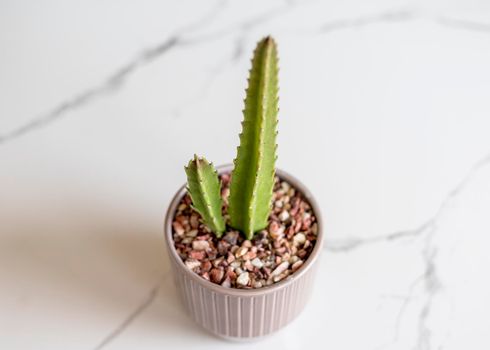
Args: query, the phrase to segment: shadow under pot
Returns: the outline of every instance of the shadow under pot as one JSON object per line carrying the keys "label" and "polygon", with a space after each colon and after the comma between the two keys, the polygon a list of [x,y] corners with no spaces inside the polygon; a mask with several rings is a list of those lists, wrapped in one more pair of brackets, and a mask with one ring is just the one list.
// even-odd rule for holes
{"label": "shadow under pot", "polygon": [[[194,321],[210,332],[220,337],[235,340],[254,339],[268,335],[282,328],[298,316],[309,299],[313,286],[313,282],[318,263],[323,241],[323,227],[318,205],[311,194],[300,181],[278,168],[276,175],[281,182],[287,183],[304,202],[312,214],[315,238],[307,256],[302,260],[299,268],[290,269],[298,259],[293,253],[299,251],[291,245],[304,244],[305,233],[301,232],[296,237],[302,238],[299,242],[285,243],[286,249],[278,248],[281,252],[287,250],[289,262],[283,261],[282,267],[287,266],[286,276],[282,278],[271,269],[261,267],[259,274],[267,280],[261,287],[235,284],[224,286],[225,282],[220,284],[211,282],[207,274],[199,274],[200,269],[185,263],[185,258],[176,249],[173,224],[177,211],[187,193],[184,185],[175,195],[167,211],[164,226],[165,238],[177,291],[187,311]],[[219,176],[227,176],[231,171],[232,165],[218,167]],[[247,243],[255,245],[258,239],[254,239]],[[269,250],[274,250],[273,244],[267,244]],[[289,220],[289,226],[295,224],[294,220]],[[257,264],[251,271],[259,271]],[[279,266],[281,260],[276,257]],[[199,266],[199,260],[193,259]],[[269,233],[263,231],[262,236]],[[273,251],[267,255],[275,255]],[[239,267],[240,271],[247,271]]]}

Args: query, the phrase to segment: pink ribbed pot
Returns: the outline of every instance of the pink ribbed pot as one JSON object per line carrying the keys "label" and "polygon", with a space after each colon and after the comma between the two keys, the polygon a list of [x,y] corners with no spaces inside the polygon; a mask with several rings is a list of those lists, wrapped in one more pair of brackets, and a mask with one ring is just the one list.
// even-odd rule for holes
{"label": "pink ribbed pot", "polygon": [[[312,195],[301,182],[285,172],[278,169],[276,175],[285,180],[302,193],[311,206],[316,217],[318,226],[318,236],[313,251],[300,269],[280,282],[258,289],[242,289],[228,288],[209,282],[187,268],[178,255],[174,247],[172,233],[172,222],[177,207],[186,190],[184,185],[174,197],[167,211],[164,227],[164,232],[177,291],[191,317],[200,325],[209,331],[220,337],[237,340],[252,339],[265,336],[274,332],[285,326],[297,316],[303,309],[310,296],[323,242],[323,224],[318,206]],[[219,173],[226,173],[231,171],[231,164],[217,168]]]}

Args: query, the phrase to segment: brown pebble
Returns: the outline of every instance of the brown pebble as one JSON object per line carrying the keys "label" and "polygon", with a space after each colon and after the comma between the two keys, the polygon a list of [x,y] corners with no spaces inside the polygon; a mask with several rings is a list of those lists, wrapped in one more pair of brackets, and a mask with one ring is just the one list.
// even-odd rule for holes
{"label": "brown pebble", "polygon": [[235,259],[235,256],[230,252],[228,252],[227,255],[227,261],[228,263],[232,263]]}
{"label": "brown pebble", "polygon": [[191,214],[190,221],[189,219],[190,224],[193,229],[197,229],[199,225],[199,221],[198,216],[193,214],[192,216]]}
{"label": "brown pebble", "polygon": [[217,268],[213,268],[210,272],[209,274],[210,278],[211,281],[215,283],[220,283],[223,278],[224,274],[224,271],[221,269]]}
{"label": "brown pebble", "polygon": [[251,260],[246,260],[244,264],[243,265],[244,268],[249,271],[253,271],[254,269],[254,267],[250,261]]}
{"label": "brown pebble", "polygon": [[254,259],[257,255],[257,254],[251,251],[249,251],[241,257],[243,258],[241,259],[246,260],[250,260]]}
{"label": "brown pebble", "polygon": [[210,271],[210,270],[212,267],[212,265],[210,261],[207,260],[203,262],[202,261],[201,270],[206,272]]}
{"label": "brown pebble", "polygon": [[224,257],[219,257],[221,258],[214,259],[212,262],[212,263],[214,267],[218,267],[224,259]]}
{"label": "brown pebble", "polygon": [[252,242],[249,240],[245,240],[244,242],[243,240],[242,247],[251,248],[252,246]]}
{"label": "brown pebble", "polygon": [[306,256],[307,253],[306,250],[302,249],[297,252],[297,256],[302,259]]}
{"label": "brown pebble", "polygon": [[231,231],[224,235],[223,239],[232,245],[236,245],[239,235],[240,234],[236,231]]}
{"label": "brown pebble", "polygon": [[226,255],[228,252],[229,246],[230,248],[230,243],[229,243],[225,241],[221,240],[220,242],[219,240],[217,247],[219,254],[224,255]]}
{"label": "brown pebble", "polygon": [[240,247],[235,253],[235,256],[238,258],[242,256],[246,253],[247,253],[248,249],[247,247],[242,247],[244,246]]}
{"label": "brown pebble", "polygon": [[228,270],[227,273],[227,277],[232,278],[230,279],[235,280],[237,275],[233,270]]}
{"label": "brown pebble", "polygon": [[174,221],[172,225],[173,225],[174,230],[177,235],[182,236],[185,232],[184,228],[183,227],[179,222],[175,221]]}

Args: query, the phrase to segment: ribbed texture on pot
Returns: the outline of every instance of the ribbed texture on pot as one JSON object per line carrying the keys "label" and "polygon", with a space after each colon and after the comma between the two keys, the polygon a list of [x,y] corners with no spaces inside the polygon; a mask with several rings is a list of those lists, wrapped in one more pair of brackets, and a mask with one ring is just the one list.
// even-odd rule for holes
{"label": "ribbed texture on pot", "polygon": [[230,338],[253,338],[267,335],[283,327],[297,316],[303,309],[311,293],[316,266],[312,266],[297,278],[292,277],[292,281],[281,288],[254,295],[246,296],[232,295],[231,288],[225,292],[214,291],[199,283],[189,276],[190,271],[182,271],[186,269],[172,261],[175,271],[174,275],[178,293],[181,297],[188,312],[197,323],[218,336]]}

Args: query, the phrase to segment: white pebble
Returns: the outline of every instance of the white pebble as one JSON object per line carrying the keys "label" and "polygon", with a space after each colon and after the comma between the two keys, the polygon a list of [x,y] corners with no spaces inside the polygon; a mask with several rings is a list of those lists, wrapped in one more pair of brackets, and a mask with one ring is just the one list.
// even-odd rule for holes
{"label": "white pebble", "polygon": [[241,247],[236,251],[235,255],[237,258],[242,256],[247,253],[248,249],[247,247]]}
{"label": "white pebble", "polygon": [[195,259],[189,259],[185,261],[185,265],[190,269],[192,270],[193,269],[200,266],[201,264],[202,263]]}
{"label": "white pebble", "polygon": [[289,266],[289,262],[288,261],[284,261],[279,265],[277,266],[275,270],[270,274],[273,276],[277,276],[284,272]]}
{"label": "white pebble", "polygon": [[250,278],[249,277],[249,273],[247,272],[242,272],[238,277],[236,281],[237,283],[243,286],[246,286],[249,282]]}
{"label": "white pebble", "polygon": [[241,266],[241,262],[239,261],[233,261],[230,265],[231,267],[236,268],[240,267]]}
{"label": "white pebble", "polygon": [[251,262],[253,266],[259,268],[259,269],[263,267],[264,264],[263,263],[259,258],[254,258]]}
{"label": "white pebble", "polygon": [[288,183],[284,181],[281,184],[281,186],[284,191],[288,191],[291,187],[290,187],[289,183]]}
{"label": "white pebble", "polygon": [[303,262],[302,260],[299,260],[295,262],[292,266],[292,271],[296,271],[298,268],[302,266]]}
{"label": "white pebble", "polygon": [[293,241],[295,245],[301,245],[305,243],[306,241],[306,237],[303,232],[302,234],[301,232],[299,233],[298,233],[293,237]]}
{"label": "white pebble", "polygon": [[279,219],[283,222],[287,221],[288,220],[290,216],[288,212],[285,210],[283,210],[279,215]]}
{"label": "white pebble", "polygon": [[196,237],[198,233],[198,230],[196,229],[194,229],[186,233],[186,236],[189,237]]}
{"label": "white pebble", "polygon": [[278,227],[276,231],[271,232],[270,234],[273,239],[278,239],[283,237],[284,235],[285,227],[281,225],[281,226]]}
{"label": "white pebble", "polygon": [[192,242],[192,246],[194,250],[198,250],[198,251],[202,250],[206,250],[209,249],[209,242],[204,240],[195,240]]}

